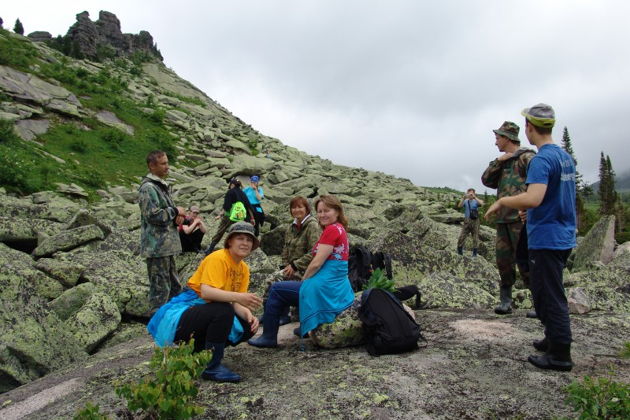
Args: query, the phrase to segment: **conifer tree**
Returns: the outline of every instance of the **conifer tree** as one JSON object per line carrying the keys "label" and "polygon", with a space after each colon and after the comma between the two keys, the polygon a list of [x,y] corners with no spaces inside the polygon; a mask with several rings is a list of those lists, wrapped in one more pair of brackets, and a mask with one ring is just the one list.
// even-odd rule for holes
{"label": "conifer tree", "polygon": [[20,35],[22,35],[24,34],[24,30],[23,26],[19,18],[17,18],[14,27],[14,32]]}
{"label": "conifer tree", "polygon": [[577,170],[577,160],[574,153],[570,135],[566,126],[565,125],[561,142],[562,147],[572,158],[576,167],[575,177],[576,187],[576,205],[578,228],[581,231],[585,226],[585,211],[586,213],[585,204],[586,198],[592,193],[592,189],[584,180],[581,174]]}
{"label": "conifer tree", "polygon": [[601,152],[600,157],[599,175],[600,179],[599,191],[600,205],[600,214],[605,215],[615,214],[617,198],[617,194],[615,190],[614,179],[615,174],[609,156],[604,157],[603,151]]}

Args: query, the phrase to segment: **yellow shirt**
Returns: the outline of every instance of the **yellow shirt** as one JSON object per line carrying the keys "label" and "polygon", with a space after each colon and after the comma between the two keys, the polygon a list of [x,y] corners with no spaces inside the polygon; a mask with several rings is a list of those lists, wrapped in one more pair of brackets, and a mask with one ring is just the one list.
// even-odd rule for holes
{"label": "yellow shirt", "polygon": [[201,288],[201,284],[206,284],[215,288],[228,291],[245,293],[248,289],[250,275],[249,268],[245,262],[236,263],[226,249],[222,249],[212,253],[203,260],[195,272],[188,281],[187,285],[199,295]]}

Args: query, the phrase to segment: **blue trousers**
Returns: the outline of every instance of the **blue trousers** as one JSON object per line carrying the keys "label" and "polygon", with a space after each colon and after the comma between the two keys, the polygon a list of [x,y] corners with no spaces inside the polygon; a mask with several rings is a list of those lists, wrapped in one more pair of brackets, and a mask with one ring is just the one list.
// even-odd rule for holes
{"label": "blue trousers", "polygon": [[545,335],[550,342],[562,344],[570,344],[572,340],[567,298],[563,284],[563,270],[571,250],[535,250],[529,249],[530,286],[536,312],[539,318],[545,327]]}
{"label": "blue trousers", "polygon": [[286,313],[286,310],[291,306],[299,306],[299,293],[302,283],[301,281],[281,281],[272,284],[269,293],[264,312],[264,319],[266,319],[268,315],[274,318],[278,318]]}

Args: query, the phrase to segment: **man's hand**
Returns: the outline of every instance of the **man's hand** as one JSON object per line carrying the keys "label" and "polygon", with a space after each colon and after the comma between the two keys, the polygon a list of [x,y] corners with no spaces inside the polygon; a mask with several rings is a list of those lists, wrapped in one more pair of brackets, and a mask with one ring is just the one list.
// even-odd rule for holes
{"label": "man's hand", "polygon": [[487,220],[489,219],[491,215],[492,215],[499,211],[499,210],[502,206],[500,198],[492,204],[487,211],[484,216],[484,219]]}
{"label": "man's hand", "polygon": [[504,161],[511,158],[513,155],[513,153],[507,152],[497,158],[498,161]]}
{"label": "man's hand", "polygon": [[519,216],[521,220],[522,223],[526,223],[527,219],[527,211],[525,210],[519,210]]}
{"label": "man's hand", "polygon": [[262,298],[261,298],[255,294],[251,293],[239,293],[238,299],[236,301],[243,306],[251,310],[255,310],[262,305]]}

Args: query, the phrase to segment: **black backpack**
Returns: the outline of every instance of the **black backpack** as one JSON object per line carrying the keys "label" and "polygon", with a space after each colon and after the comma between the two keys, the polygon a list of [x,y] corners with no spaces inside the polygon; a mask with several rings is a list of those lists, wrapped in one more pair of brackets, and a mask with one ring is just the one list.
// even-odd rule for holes
{"label": "black backpack", "polygon": [[359,245],[350,247],[348,266],[348,275],[353,291],[357,292],[362,290],[367,283],[372,273],[372,254],[366,247]]}
{"label": "black backpack", "polygon": [[422,335],[420,327],[405,310],[399,300],[390,293],[382,289],[368,289],[361,295],[361,304],[358,310],[358,318],[362,321],[367,343],[366,347],[369,354],[373,356],[378,356],[384,354],[395,354],[410,351],[417,349],[419,340],[426,341]]}

